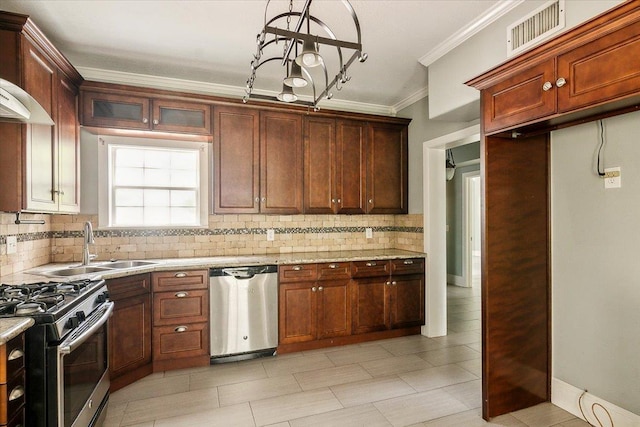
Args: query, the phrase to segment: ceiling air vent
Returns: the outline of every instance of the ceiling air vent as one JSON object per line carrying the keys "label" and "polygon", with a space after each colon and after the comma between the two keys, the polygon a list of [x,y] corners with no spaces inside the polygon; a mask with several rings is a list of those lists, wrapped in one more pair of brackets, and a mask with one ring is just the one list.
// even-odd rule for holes
{"label": "ceiling air vent", "polygon": [[564,4],[565,0],[553,0],[543,5],[518,21],[510,25],[507,29],[507,55],[512,56],[521,52],[539,43],[561,30],[565,27],[565,11]]}

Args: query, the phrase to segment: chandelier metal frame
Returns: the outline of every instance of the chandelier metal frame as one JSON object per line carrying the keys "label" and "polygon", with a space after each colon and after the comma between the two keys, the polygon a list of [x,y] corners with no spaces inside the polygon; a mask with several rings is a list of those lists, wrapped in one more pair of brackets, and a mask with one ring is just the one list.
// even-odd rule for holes
{"label": "chandelier metal frame", "polygon": [[[346,70],[357,60],[364,63],[369,55],[362,52],[361,33],[359,21],[354,9],[348,0],[341,0],[343,5],[351,16],[356,34],[356,41],[339,40],[325,22],[310,13],[310,7],[313,0],[305,0],[303,7],[300,11],[293,11],[293,0],[289,0],[289,11],[277,15],[269,19],[267,15],[270,1],[266,0],[264,26],[256,38],[257,48],[251,63],[251,73],[246,83],[246,94],[243,99],[244,104],[252,99],[275,100],[312,107],[317,111],[319,102],[333,97],[332,89],[341,90],[343,85],[351,79]],[[285,78],[289,77],[291,66],[295,62],[301,66],[302,77],[311,88],[313,101],[304,101],[297,98],[293,91],[294,87],[288,87],[283,82],[283,91],[277,97],[253,93],[257,70],[264,65],[274,61],[280,61],[286,72]],[[325,61],[320,59],[318,66],[322,69],[318,80],[324,77],[323,85],[318,88],[311,74],[307,69],[308,65],[303,62],[301,53],[297,62],[299,47],[314,46],[317,56],[321,45],[335,47],[339,68],[333,79],[329,82],[329,74]],[[265,51],[274,49],[280,42],[284,43],[282,53],[267,57]],[[321,35],[310,34],[312,22],[326,34]],[[353,50],[351,56],[344,62],[343,50]],[[290,28],[292,18],[298,18],[294,28]],[[276,25],[286,22],[286,28],[280,28]],[[307,32],[301,32],[306,23]]]}

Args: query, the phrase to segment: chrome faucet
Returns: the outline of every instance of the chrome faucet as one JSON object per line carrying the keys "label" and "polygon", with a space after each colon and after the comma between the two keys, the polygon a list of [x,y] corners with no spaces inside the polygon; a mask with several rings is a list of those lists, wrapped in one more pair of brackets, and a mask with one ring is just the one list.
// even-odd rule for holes
{"label": "chrome faucet", "polygon": [[83,250],[82,265],[88,265],[92,259],[96,258],[98,256],[95,254],[89,254],[89,245],[95,243],[93,232],[92,225],[90,221],[86,221],[84,224],[83,237]]}

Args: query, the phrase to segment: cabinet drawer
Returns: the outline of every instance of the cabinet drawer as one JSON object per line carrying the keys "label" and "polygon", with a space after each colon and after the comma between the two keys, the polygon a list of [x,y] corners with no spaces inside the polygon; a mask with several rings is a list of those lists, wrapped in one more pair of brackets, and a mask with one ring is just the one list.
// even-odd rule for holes
{"label": "cabinet drawer", "polygon": [[318,270],[318,280],[343,279],[349,279],[351,276],[351,270],[349,262],[334,262],[332,263],[326,263],[318,264],[317,268]]}
{"label": "cabinet drawer", "polygon": [[392,275],[419,274],[425,272],[424,265],[425,260],[422,258],[412,258],[410,259],[406,259],[392,260],[392,267],[391,271]]}
{"label": "cabinet drawer", "polygon": [[207,322],[209,313],[208,294],[208,290],[180,290],[182,291],[154,293],[153,298],[153,322],[154,326],[163,325],[169,325],[179,323],[188,323]]}
{"label": "cabinet drawer", "polygon": [[109,296],[112,301],[117,301],[140,295],[149,294],[151,289],[150,280],[150,274],[143,274],[138,275],[106,280]]}
{"label": "cabinet drawer", "polygon": [[180,291],[196,289],[208,289],[208,279],[209,277],[208,270],[181,270],[177,271],[152,273],[152,288],[154,292],[171,291]]}
{"label": "cabinet drawer", "polygon": [[195,324],[179,324],[155,327],[153,329],[154,354],[153,357],[154,361],[174,359],[185,357],[191,357],[209,355],[209,335],[207,323],[197,323]]}
{"label": "cabinet drawer", "polygon": [[312,281],[316,280],[318,275],[317,264],[300,264],[296,265],[283,265],[279,267],[279,283],[306,281]]}
{"label": "cabinet drawer", "polygon": [[5,424],[16,415],[23,406],[25,402],[25,387],[24,370],[21,370],[9,383],[0,385],[0,424]]}
{"label": "cabinet drawer", "polygon": [[351,263],[351,276],[355,278],[358,277],[365,277],[388,276],[390,273],[390,262],[385,260],[372,260],[370,261],[355,261]]}
{"label": "cabinet drawer", "polygon": [[23,368],[25,364],[24,349],[24,335],[21,334],[7,342],[4,346],[0,347],[0,357],[3,361],[0,365],[0,383],[6,383]]}

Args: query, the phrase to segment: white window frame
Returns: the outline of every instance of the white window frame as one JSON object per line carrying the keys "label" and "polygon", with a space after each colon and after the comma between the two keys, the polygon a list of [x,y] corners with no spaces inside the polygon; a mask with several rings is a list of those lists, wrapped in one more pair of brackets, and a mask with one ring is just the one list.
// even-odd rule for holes
{"label": "white window frame", "polygon": [[[203,228],[208,226],[209,163],[209,144],[204,142],[182,141],[116,136],[100,136],[98,151],[98,217],[99,228],[136,229],[159,228]],[[126,226],[114,225],[112,219],[112,168],[110,151],[113,146],[141,147],[146,148],[186,149],[199,151],[199,224],[193,225],[130,225]]]}

